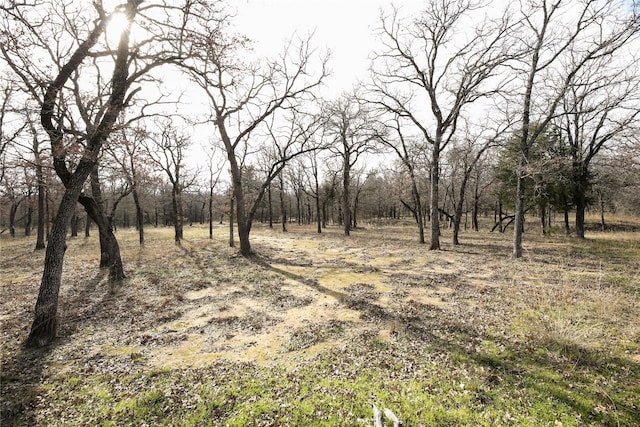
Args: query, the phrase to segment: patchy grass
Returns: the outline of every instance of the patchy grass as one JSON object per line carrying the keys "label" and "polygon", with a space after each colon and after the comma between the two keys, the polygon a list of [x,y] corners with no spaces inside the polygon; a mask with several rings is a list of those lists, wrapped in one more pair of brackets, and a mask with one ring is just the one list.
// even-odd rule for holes
{"label": "patchy grass", "polygon": [[1,239],[0,318],[2,325],[2,426],[63,426],[180,425],[187,426],[372,425],[372,404],[390,409],[409,426],[494,425],[634,426],[640,424],[640,235],[631,231],[638,225],[626,217],[618,228],[612,218],[607,232],[597,232],[593,226],[584,241],[556,234],[546,237],[527,233],[523,259],[510,260],[511,235],[463,232],[460,247],[450,246],[450,230],[443,230],[442,251],[432,252],[415,242],[415,230],[409,226],[368,226],[345,238],[337,227],[316,235],[312,227],[291,226],[288,234],[256,226],[252,234],[256,258],[244,259],[227,245],[227,228],[217,228],[213,241],[207,238],[208,230],[198,227],[186,228],[184,245],[175,247],[170,229],[148,229],[145,248],[138,247],[135,231],[118,230],[128,278],[116,287],[111,287],[98,269],[98,239],[69,239],[61,292],[59,337],[50,348],[36,351],[22,349],[37,294],[44,253],[32,253],[33,242],[23,238]]}

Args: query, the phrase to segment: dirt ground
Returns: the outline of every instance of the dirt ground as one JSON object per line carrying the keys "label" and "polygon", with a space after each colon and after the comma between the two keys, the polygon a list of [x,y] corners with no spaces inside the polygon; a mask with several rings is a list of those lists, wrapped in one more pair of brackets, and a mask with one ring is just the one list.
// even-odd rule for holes
{"label": "dirt ground", "polygon": [[[441,251],[429,251],[417,242],[413,226],[364,227],[346,238],[336,226],[316,235],[311,227],[292,225],[288,234],[257,225],[251,235],[256,256],[246,260],[227,244],[228,229],[220,227],[211,241],[202,226],[187,229],[182,247],[172,245],[171,230],[148,229],[145,248],[138,247],[134,230],[118,231],[127,277],[123,284],[111,285],[97,267],[97,238],[69,240],[60,299],[59,338],[47,354],[45,365],[25,363],[30,356],[16,356],[28,332],[41,274],[43,253],[33,253],[28,240],[2,241],[1,259],[2,268],[0,313],[4,378],[36,378],[70,373],[111,374],[204,367],[225,360],[294,369],[326,351],[339,351],[362,338],[395,344],[407,332],[443,341],[462,332],[479,337],[464,344],[473,347],[488,334],[513,340],[546,339],[529,336],[530,328],[514,329],[520,322],[528,322],[522,313],[554,306],[556,299],[602,311],[599,320],[584,330],[572,327],[571,338],[587,348],[607,346],[607,339],[640,340],[640,327],[628,316],[640,306],[638,298],[631,300],[613,286],[617,267],[640,278],[639,260],[585,258],[565,244],[565,237],[526,236],[524,259],[515,262],[510,259],[510,235],[464,232],[461,246],[452,247],[448,230],[443,231]],[[537,332],[559,340],[572,326],[555,317],[552,326]],[[615,238],[622,251],[638,246],[638,237],[630,233],[602,238]],[[625,356],[635,363],[640,363],[640,353],[632,345]],[[11,393],[11,384],[2,392]],[[610,322],[602,327],[603,317]]]}
{"label": "dirt ground", "polygon": [[[461,247],[448,246],[446,230],[443,236],[443,250],[435,253],[416,243],[412,227],[393,227],[358,230],[346,239],[336,227],[318,236],[311,228],[292,226],[287,234],[256,226],[252,240],[257,256],[251,260],[242,259],[222,242],[203,239],[204,228],[189,229],[182,248],[174,247],[168,242],[170,230],[149,230],[145,249],[136,249],[131,231],[119,232],[129,280],[112,289],[102,274],[96,275],[95,262],[97,254],[95,241],[70,240],[61,295],[60,369],[76,369],[72,364],[107,356],[124,356],[152,367],[162,368],[199,367],[223,358],[238,361],[253,361],[260,364],[296,364],[330,346],[338,346],[358,328],[376,329],[381,339],[387,339],[407,324],[402,319],[417,311],[434,312],[441,318],[450,317],[473,323],[476,315],[482,321],[490,322],[513,314],[509,307],[488,311],[483,296],[509,286],[521,284],[538,285],[562,281],[562,277],[575,274],[586,279],[599,274],[599,265],[584,265],[580,259],[566,259],[565,265],[556,265],[558,254],[548,254],[550,267],[547,271],[535,268],[555,244],[551,240],[548,250],[538,244],[535,254],[527,253],[523,262],[515,263],[509,259],[508,236],[497,234],[469,235]],[[8,246],[3,250],[2,319],[5,345],[16,345],[26,336],[40,278],[41,254],[11,252]]]}

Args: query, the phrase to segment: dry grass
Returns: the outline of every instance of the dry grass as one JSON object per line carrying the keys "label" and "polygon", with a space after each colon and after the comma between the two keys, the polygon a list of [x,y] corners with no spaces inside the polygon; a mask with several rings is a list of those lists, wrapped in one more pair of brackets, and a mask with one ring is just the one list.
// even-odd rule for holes
{"label": "dry grass", "polygon": [[[266,376],[264,381],[297,381],[295,385],[281,385],[297,395],[303,373],[305,381],[336,365],[335,381],[352,381],[353,421],[338,424],[359,426],[372,392],[357,388],[360,380],[374,384],[379,398],[401,407],[400,415],[414,425],[477,424],[543,424],[591,417],[589,423],[606,424],[610,421],[640,419],[637,406],[627,404],[639,390],[640,336],[640,235],[630,231],[589,232],[586,240],[527,233],[523,260],[510,260],[510,234],[462,232],[462,246],[450,245],[450,230],[443,230],[442,251],[430,251],[416,243],[414,227],[366,225],[346,239],[338,228],[329,228],[320,236],[310,227],[292,225],[286,234],[257,225],[251,235],[257,257],[245,260],[227,245],[227,228],[217,228],[213,241],[207,238],[207,230],[198,226],[186,229],[183,247],[174,246],[170,229],[149,229],[144,249],[138,246],[134,230],[117,231],[128,278],[114,289],[97,269],[98,239],[70,239],[60,298],[60,325],[58,342],[45,352],[25,352],[20,349],[29,327],[40,278],[43,253],[32,253],[32,241],[20,238],[0,241],[2,267],[0,312],[3,366],[2,393],[3,415],[10,424],[31,423],[44,426],[50,410],[66,416],[83,412],[87,393],[108,393],[103,420],[116,418],[127,394],[119,395],[109,378],[148,375],[163,369],[171,383],[182,384],[184,375],[210,367],[220,373],[224,364],[250,364],[253,375]],[[429,412],[409,410],[424,399],[436,398],[453,378],[470,386],[480,402],[467,402],[468,392],[449,390],[451,402],[441,401]],[[220,424],[246,425],[255,408],[237,403],[238,409],[220,412]],[[283,424],[296,425],[291,416],[302,416],[306,407],[285,393],[275,402],[293,407],[279,414]],[[546,381],[567,386],[562,399],[536,387]],[[388,394],[380,373],[396,378],[399,395]],[[79,388],[69,386],[67,378],[79,376],[96,379]],[[620,390],[598,383],[604,374],[624,383]],[[193,413],[174,412],[171,423],[187,424]],[[415,395],[405,395],[414,381],[426,381]],[[585,395],[588,403],[568,404],[574,393]],[[243,381],[232,368],[224,381]],[[606,368],[589,365],[606,359]],[[230,404],[223,386],[221,399]],[[599,388],[590,390],[595,377]],[[93,419],[78,424],[95,425]],[[315,400],[323,395],[309,392]],[[258,425],[278,425],[254,421]]]}

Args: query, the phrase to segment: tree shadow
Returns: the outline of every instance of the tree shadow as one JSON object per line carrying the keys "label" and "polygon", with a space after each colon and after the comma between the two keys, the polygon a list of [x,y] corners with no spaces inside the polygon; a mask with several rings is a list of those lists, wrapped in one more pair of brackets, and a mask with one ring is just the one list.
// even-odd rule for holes
{"label": "tree shadow", "polygon": [[269,258],[256,254],[255,254],[249,259],[254,263],[267,270],[278,274],[295,281],[312,289],[334,298],[339,302],[343,302],[349,296],[346,293],[334,290],[322,285],[315,279],[308,278],[298,274],[277,267],[272,264],[273,261]]}
{"label": "tree shadow", "polygon": [[[49,375],[47,371],[51,361],[49,356],[58,348],[65,345],[65,340],[74,333],[75,327],[70,327],[78,322],[91,318],[90,314],[77,319],[65,317],[69,307],[76,307],[91,294],[95,291],[97,286],[103,279],[108,272],[104,269],[99,271],[97,275],[87,282],[84,287],[77,285],[73,288],[81,288],[74,297],[66,301],[65,306],[66,311],[59,310],[58,317],[58,330],[56,338],[50,345],[39,348],[26,348],[23,342],[13,350],[3,349],[4,356],[1,361],[2,371],[0,378],[0,397],[1,403],[0,416],[2,426],[20,426],[36,424],[34,409],[37,402],[44,391],[43,381]],[[28,330],[32,317],[25,317],[23,330]],[[97,303],[94,312],[99,308]]]}
{"label": "tree shadow", "polygon": [[42,380],[45,375],[48,355],[58,343],[54,343],[47,347],[35,349],[28,349],[23,346],[10,356],[2,359],[2,372],[0,380],[0,388],[1,410],[0,417],[3,427],[14,426],[37,425],[33,408],[42,393]]}

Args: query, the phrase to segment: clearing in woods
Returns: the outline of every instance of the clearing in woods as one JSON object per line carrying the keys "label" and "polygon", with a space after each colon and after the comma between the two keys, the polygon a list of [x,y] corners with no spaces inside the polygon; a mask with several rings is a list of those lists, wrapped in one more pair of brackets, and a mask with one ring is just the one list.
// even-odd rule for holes
{"label": "clearing in woods", "polygon": [[591,232],[585,242],[559,235],[543,236],[527,233],[525,258],[511,261],[511,234],[463,232],[458,248],[449,244],[449,230],[443,230],[442,251],[431,251],[416,242],[414,226],[368,226],[345,238],[336,226],[316,235],[312,227],[291,225],[288,234],[256,226],[251,237],[257,256],[246,260],[226,245],[227,228],[219,227],[212,241],[203,227],[186,228],[182,247],[174,246],[170,229],[148,229],[145,248],[138,248],[135,230],[117,231],[128,277],[121,285],[110,286],[104,273],[98,273],[98,239],[70,238],[61,290],[59,340],[49,349],[28,352],[20,347],[28,332],[40,279],[43,253],[33,253],[31,239],[1,239],[2,425],[371,425],[371,405],[390,408],[407,425],[632,425],[640,423],[640,237],[637,232]]}

